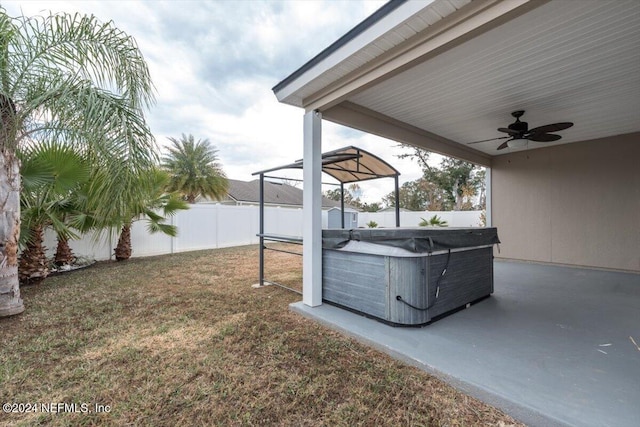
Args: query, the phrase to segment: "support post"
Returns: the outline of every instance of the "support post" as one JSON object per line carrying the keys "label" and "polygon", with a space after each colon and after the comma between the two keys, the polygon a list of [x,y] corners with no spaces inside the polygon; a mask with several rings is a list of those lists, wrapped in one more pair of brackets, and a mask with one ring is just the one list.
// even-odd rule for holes
{"label": "support post", "polygon": [[396,223],[396,227],[400,227],[400,217],[399,196],[399,177],[397,173],[394,178],[395,178],[395,207]]}
{"label": "support post", "polygon": [[308,111],[304,116],[303,178],[304,182],[303,195],[303,304],[310,306],[317,306],[322,304],[322,221],[321,174],[322,170],[321,147],[321,128],[322,114],[317,111]]}
{"label": "support post", "polygon": [[492,218],[492,202],[491,204],[492,196],[492,178],[492,169],[489,167],[486,168],[485,183],[485,209],[486,227],[493,227]]}
{"label": "support post", "polygon": [[344,183],[341,182],[340,184],[341,204],[341,216],[342,214],[341,223],[341,228],[344,229],[345,227],[345,223],[344,216],[345,218],[344,205]]}
{"label": "support post", "polygon": [[260,175],[259,198],[259,235],[260,233],[259,242],[259,286],[264,286],[264,175],[262,172]]}

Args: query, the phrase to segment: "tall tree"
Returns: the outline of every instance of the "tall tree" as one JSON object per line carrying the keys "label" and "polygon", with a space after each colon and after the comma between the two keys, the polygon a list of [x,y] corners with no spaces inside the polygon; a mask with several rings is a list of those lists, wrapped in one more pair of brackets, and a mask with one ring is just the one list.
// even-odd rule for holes
{"label": "tall tree", "polygon": [[128,180],[129,171],[148,167],[155,159],[155,144],[142,112],[153,103],[153,88],[147,65],[134,40],[111,23],[102,23],[94,16],[59,14],[42,17],[10,17],[0,7],[0,198],[3,202],[0,206],[0,316],[17,314],[24,310],[18,283],[18,244],[20,229],[20,165],[15,149],[30,138],[36,141],[54,140],[82,148],[87,155],[110,164],[111,178],[100,183],[104,196],[98,214],[110,215],[127,200],[136,199],[134,186],[118,193],[121,197],[110,199],[112,187]]}
{"label": "tall tree", "polygon": [[[438,168],[429,163],[429,152],[419,148],[406,146],[412,149],[412,153],[399,155],[400,159],[408,157],[417,160],[423,171],[423,176],[406,189],[406,192],[421,200],[428,199],[435,203],[428,203],[425,209],[434,210],[468,210],[483,206],[484,200],[484,185],[485,169],[468,162],[448,157],[443,157]],[[479,203],[473,204],[479,193]],[[439,209],[435,209],[433,205],[439,205]]]}
{"label": "tall tree", "polygon": [[[447,197],[446,193],[440,188],[433,183],[428,181],[424,178],[420,178],[414,181],[405,182],[399,189],[399,203],[400,207],[406,209],[414,211],[431,210],[435,211],[444,210],[445,201]],[[383,198],[383,203],[387,206],[395,206],[395,194],[393,191]]]}
{"label": "tall tree", "polygon": [[195,141],[193,135],[182,134],[181,140],[168,137],[172,144],[167,150],[167,154],[162,157],[162,166],[170,173],[171,177],[167,190],[171,192],[179,192],[187,202],[193,204],[199,196],[204,196],[212,199],[219,200],[226,196],[228,189],[228,182],[217,155],[218,150],[212,145],[208,139]]}
{"label": "tall tree", "polygon": [[424,172],[424,179],[433,183],[445,192],[447,196],[446,210],[471,210],[470,200],[476,193],[476,186],[473,177],[474,173],[479,169],[478,166],[468,162],[448,157],[444,157],[440,164],[440,168],[432,168]]}

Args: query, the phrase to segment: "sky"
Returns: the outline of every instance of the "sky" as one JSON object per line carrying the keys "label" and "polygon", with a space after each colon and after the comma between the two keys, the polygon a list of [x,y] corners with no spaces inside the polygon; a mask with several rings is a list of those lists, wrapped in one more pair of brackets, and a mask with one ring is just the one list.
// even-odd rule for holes
{"label": "sky", "polygon": [[[273,87],[384,4],[387,0],[300,0],[278,1],[239,0],[229,1],[146,1],[136,0],[104,1],[0,1],[9,16],[30,16],[61,12],[93,14],[102,22],[113,21],[116,27],[134,38],[147,62],[156,90],[156,103],[146,114],[146,118],[160,148],[169,144],[168,137],[180,138],[182,134],[192,134],[196,139],[209,139],[218,150],[219,159],[228,178],[243,180],[255,179],[253,172],[287,164],[302,158],[303,109],[279,103],[272,91]],[[323,121],[323,152],[351,145],[360,147],[381,157],[401,172],[400,183],[417,179],[421,174],[418,163],[409,159],[399,159],[396,155],[409,150],[397,148],[399,143]],[[377,202],[393,190],[393,179],[382,179],[360,183],[362,200],[369,203]],[[279,175],[297,178],[301,177],[300,171],[280,171]]]}

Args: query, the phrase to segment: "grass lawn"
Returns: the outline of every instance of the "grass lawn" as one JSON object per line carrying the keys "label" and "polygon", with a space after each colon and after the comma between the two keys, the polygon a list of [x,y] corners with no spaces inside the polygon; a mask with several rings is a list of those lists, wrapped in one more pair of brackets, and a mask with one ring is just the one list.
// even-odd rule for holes
{"label": "grass lawn", "polygon": [[[0,425],[141,425],[164,426],[200,425],[383,426],[409,425],[440,426],[502,426],[516,424],[510,417],[453,389],[441,381],[289,311],[287,306],[301,297],[278,287],[250,288],[257,280],[258,246],[249,246],[103,263],[49,278],[41,285],[22,288],[26,311],[22,315],[0,319],[0,401],[22,403],[76,403],[78,412],[40,413],[0,413]],[[301,280],[300,257],[268,251],[268,279],[299,287]],[[81,413],[95,410],[95,404],[109,405],[109,413]]]}

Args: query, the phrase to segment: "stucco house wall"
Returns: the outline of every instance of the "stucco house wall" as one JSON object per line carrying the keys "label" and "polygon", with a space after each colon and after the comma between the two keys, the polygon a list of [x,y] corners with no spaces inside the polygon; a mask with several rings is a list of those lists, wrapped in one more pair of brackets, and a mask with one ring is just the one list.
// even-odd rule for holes
{"label": "stucco house wall", "polygon": [[616,269],[640,272],[640,132],[624,135],[508,154],[492,159],[492,223],[498,228],[502,243],[495,257],[573,265]]}

